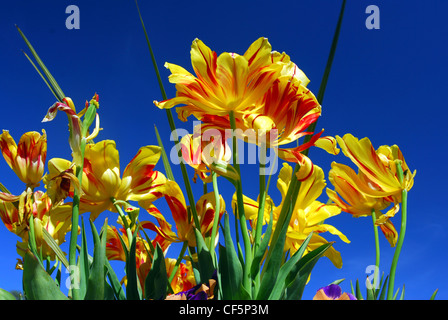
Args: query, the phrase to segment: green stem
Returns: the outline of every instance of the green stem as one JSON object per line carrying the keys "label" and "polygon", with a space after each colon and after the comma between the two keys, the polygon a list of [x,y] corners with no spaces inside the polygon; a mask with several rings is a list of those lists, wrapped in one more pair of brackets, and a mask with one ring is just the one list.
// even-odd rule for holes
{"label": "green stem", "polygon": [[[69,249],[69,261],[71,285],[71,292],[73,300],[80,300],[80,290],[78,284],[79,279],[77,279],[76,264],[77,266],[76,256],[77,240],[79,221],[79,214],[80,196],[77,189],[74,190],[72,209],[72,220],[70,240]],[[83,167],[85,147],[86,147],[86,139],[82,137],[80,146],[81,152],[81,164],[76,165],[76,173],[80,188],[81,188],[82,184]]]}
{"label": "green stem", "polygon": [[259,197],[259,206],[255,233],[254,252],[255,253],[259,246],[261,241],[262,228],[264,215],[264,211],[266,196],[266,182],[265,175],[260,172],[265,169],[266,153],[266,145],[262,144],[260,147],[260,160],[259,158],[260,163],[259,184],[259,190],[260,188]]}
{"label": "green stem", "polygon": [[251,281],[250,270],[252,262],[252,251],[247,225],[244,208],[243,196],[241,179],[241,175],[238,156],[238,149],[237,138],[235,134],[236,127],[236,123],[235,118],[233,111],[229,111],[229,118],[232,131],[233,147],[233,163],[236,170],[239,176],[236,186],[237,200],[239,221],[243,239],[245,255],[245,260],[243,274],[243,285],[250,294],[251,290]]}
{"label": "green stem", "polygon": [[176,273],[183,258],[185,254],[186,250],[188,246],[188,241],[184,241],[183,244],[182,248],[177,260],[168,280],[168,282],[170,285]]}
{"label": "green stem", "polygon": [[[296,177],[296,173],[300,170],[300,164],[296,164],[289,187],[288,188],[277,222],[277,226],[274,231],[271,242],[276,243],[283,225],[285,223],[289,223],[289,219],[291,215],[289,211],[290,209],[294,210],[297,197],[301,184]],[[271,251],[268,251],[268,259],[270,256]]]}
{"label": "green stem", "polygon": [[[180,152],[179,139],[177,133],[175,124],[171,109],[166,109],[166,113],[171,131],[175,142],[175,146],[178,153],[180,159],[180,163],[182,174],[186,189],[193,218],[196,228],[200,231],[200,225],[195,204],[195,202],[190,183],[186,167],[182,160],[182,157]],[[150,54],[157,78],[159,86],[162,96],[163,100],[167,100],[167,97],[160,74],[152,47],[150,43],[148,35],[137,1],[135,1],[139,16],[145,36]]]}
{"label": "green stem", "polygon": [[[389,277],[389,285],[388,289],[387,300],[393,300],[393,296],[395,277],[397,265],[402,248],[404,240],[406,230],[407,218],[407,190],[404,188],[402,191],[402,206],[401,210],[402,216],[401,223],[400,232],[396,247],[391,266]],[[399,179],[401,185],[403,185],[403,173],[401,165],[397,160],[396,166]]]}
{"label": "green stem", "polygon": [[215,214],[213,224],[210,241],[210,246],[209,248],[210,252],[213,252],[213,257],[214,265],[215,269],[216,269],[218,265],[218,261],[216,253],[216,250],[214,249],[216,236],[219,222],[220,204],[220,200],[218,187],[217,180],[217,175],[213,170],[212,173],[213,189],[215,200]]}
{"label": "green stem", "polygon": [[123,223],[124,228],[125,227],[128,239],[129,244],[129,248],[131,247],[132,239],[133,239],[133,235],[125,215],[122,209],[119,204],[118,204],[114,198],[111,199],[111,200],[119,215]]}
{"label": "green stem", "polygon": [[[254,257],[257,252],[261,242],[262,229],[264,217],[264,211],[266,199],[267,192],[266,187],[266,181],[264,172],[266,165],[266,145],[262,144],[260,147],[260,156],[259,163],[260,167],[259,178],[259,186],[260,190],[259,195],[259,207],[258,211],[257,222],[255,232],[255,239],[254,244],[253,255]],[[259,271],[256,275],[252,275],[254,278],[254,291],[256,295],[260,284],[261,276]]]}
{"label": "green stem", "polygon": [[379,275],[380,252],[379,240],[378,233],[378,226],[376,226],[376,214],[374,209],[371,210],[372,214],[372,217],[374,232],[376,257],[375,262],[374,280],[373,287],[376,288],[377,286],[377,282]]}
{"label": "green stem", "polygon": [[[316,99],[322,106],[324,95],[332,66],[332,65],[336,51],[344,14],[346,2],[346,0],[344,0],[341,7],[339,16],[332,43],[324,72]],[[314,132],[315,128],[316,128],[317,120],[308,127],[307,132]],[[304,144],[308,142],[312,138],[312,134],[305,136]],[[307,155],[309,148],[303,154]]]}

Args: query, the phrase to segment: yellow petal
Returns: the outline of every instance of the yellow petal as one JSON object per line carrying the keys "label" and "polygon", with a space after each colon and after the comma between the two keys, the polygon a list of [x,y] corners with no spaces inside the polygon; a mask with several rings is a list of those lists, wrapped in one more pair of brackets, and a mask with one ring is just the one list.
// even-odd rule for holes
{"label": "yellow petal", "polygon": [[364,138],[359,140],[350,134],[346,134],[343,138],[336,136],[336,138],[344,154],[351,159],[366,176],[380,187],[387,194],[392,195],[400,192],[401,188],[400,184],[393,172],[388,169],[380,159],[368,138]]}
{"label": "yellow petal", "polygon": [[120,173],[119,154],[114,141],[110,140],[106,140],[95,143],[97,144],[87,144],[85,151],[85,157],[82,182],[82,188],[85,194],[84,198],[90,202],[110,200],[111,197],[115,197],[121,182]]}
{"label": "yellow petal", "polygon": [[326,137],[322,137],[317,140],[314,145],[319,148],[323,149],[329,153],[335,155],[339,154],[340,150],[337,146],[337,141],[334,137],[328,136],[324,136]]}

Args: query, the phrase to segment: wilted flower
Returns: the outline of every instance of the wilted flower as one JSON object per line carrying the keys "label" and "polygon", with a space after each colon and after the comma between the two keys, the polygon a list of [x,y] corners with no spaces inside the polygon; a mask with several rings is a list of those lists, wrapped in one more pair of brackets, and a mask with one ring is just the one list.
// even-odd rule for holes
{"label": "wilted flower", "polygon": [[59,245],[65,242],[65,235],[70,229],[71,223],[70,219],[60,220],[53,219],[51,201],[48,195],[40,190],[33,192],[29,188],[19,196],[16,196],[0,192],[0,218],[8,230],[14,233],[22,239],[22,242],[18,242],[17,249],[19,255],[24,256],[28,247],[30,226],[29,221],[31,217],[33,220],[36,245],[38,250],[44,258],[48,257],[54,261],[55,255],[54,250],[50,247],[44,239],[43,230],[44,228],[55,241]]}

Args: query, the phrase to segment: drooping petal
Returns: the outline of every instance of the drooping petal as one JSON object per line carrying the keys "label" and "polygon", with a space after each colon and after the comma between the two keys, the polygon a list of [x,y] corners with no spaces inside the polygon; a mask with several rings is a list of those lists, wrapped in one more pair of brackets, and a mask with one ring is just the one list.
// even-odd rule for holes
{"label": "drooping petal", "polygon": [[372,210],[382,210],[389,206],[390,202],[383,198],[377,197],[371,197],[360,191],[370,187],[364,184],[360,178],[359,180],[353,169],[345,165],[332,162],[332,168],[329,173],[329,179],[335,189],[334,191],[327,188],[327,194],[331,200],[335,202],[343,211],[351,214],[356,217],[371,215]]}
{"label": "drooping petal", "polygon": [[391,221],[389,220],[391,219],[387,219],[386,222],[380,225],[380,228],[383,233],[391,246],[391,247],[395,247],[398,239],[398,233],[395,227]]}
{"label": "drooping petal", "polygon": [[55,118],[58,110],[65,112],[67,115],[69,123],[69,143],[73,153],[74,162],[78,165],[82,165],[81,146],[81,140],[82,136],[81,127],[81,122],[75,110],[70,98],[65,98],[63,103],[58,102],[49,108],[47,113],[42,122],[46,122],[51,121]]}
{"label": "drooping petal", "polygon": [[376,152],[368,138],[364,138],[359,140],[350,134],[346,134],[343,138],[336,136],[336,138],[344,154],[352,160],[355,164],[369,179],[380,187],[384,194],[389,195],[393,195],[399,193],[401,190],[401,186],[393,171],[387,166],[386,167]]}
{"label": "drooping petal", "polygon": [[149,214],[155,217],[159,225],[158,226],[151,221],[145,221],[141,223],[142,227],[155,231],[157,234],[170,242],[180,242],[181,240],[172,230],[171,224],[167,222],[163,214],[152,204],[147,210]]}
{"label": "drooping petal", "polygon": [[334,137],[328,136],[324,136],[326,137],[321,137],[317,139],[314,145],[315,146],[319,148],[323,149],[329,153],[335,155],[339,154],[340,150],[337,146],[337,141]]}

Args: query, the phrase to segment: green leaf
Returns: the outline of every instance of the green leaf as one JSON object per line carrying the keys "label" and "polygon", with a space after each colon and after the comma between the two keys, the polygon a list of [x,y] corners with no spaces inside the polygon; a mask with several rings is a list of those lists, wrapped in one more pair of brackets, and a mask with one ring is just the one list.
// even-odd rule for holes
{"label": "green leaf", "polygon": [[87,136],[87,133],[91,125],[94,121],[96,117],[96,107],[94,104],[90,103],[85,113],[84,118],[82,124],[82,136],[85,137]]}
{"label": "green leaf", "polygon": [[[109,284],[106,280],[105,282],[105,287],[104,300],[115,300],[115,292],[114,288],[112,288],[111,284]],[[106,273],[106,278],[107,276],[107,270],[105,267]]]}
{"label": "green leaf", "polygon": [[339,279],[332,282],[331,284],[339,285],[341,283],[345,280],[344,277],[343,279]]}
{"label": "green leaf", "polygon": [[53,250],[57,257],[62,263],[66,268],[69,268],[69,263],[64,252],[60,249],[59,245],[56,243],[54,239],[45,228],[42,228],[43,234],[43,238],[49,247]]}
{"label": "green leaf", "polygon": [[374,289],[372,283],[371,283],[369,278],[367,276],[366,285],[367,283],[371,286],[366,286],[367,292],[367,300],[375,300],[375,296]]}
{"label": "green leaf", "polygon": [[167,273],[163,251],[158,243],[155,250],[152,263],[151,268],[145,280],[145,300],[162,300],[166,297],[168,284],[168,280]]}
{"label": "green leaf", "polygon": [[[43,62],[40,58],[35,50],[24,34],[17,25],[16,27],[32,54],[48,80],[48,81],[49,82],[45,81],[48,86],[48,82],[50,83],[49,87],[56,97],[61,103],[65,96],[60,87]],[[45,79],[40,72],[39,72],[44,80],[45,80]],[[36,70],[38,70],[37,67]],[[28,59],[31,61],[29,58]]]}
{"label": "green leaf", "polygon": [[86,292],[87,288],[87,284],[89,277],[90,266],[86,235],[85,231],[85,227],[83,218],[81,218],[82,222],[81,223],[81,234],[82,240],[79,257],[78,262],[79,273],[80,279],[79,285],[80,295],[81,298],[85,297]]}
{"label": "green leaf", "polygon": [[5,290],[0,288],[0,300],[16,300],[16,297],[11,293]]}
{"label": "green leaf", "polygon": [[386,278],[382,286],[381,292],[379,298],[379,300],[385,300],[387,292],[388,282],[388,276],[386,276]]}
{"label": "green leaf", "polygon": [[34,216],[32,215],[30,215],[29,220],[29,227],[30,229],[28,233],[29,235],[29,239],[28,244],[29,242],[29,247],[31,251],[38,259],[38,260],[42,267],[43,267],[43,263],[41,257],[38,253],[37,248],[35,235],[34,220]]}
{"label": "green leaf", "polygon": [[268,252],[270,251],[270,256],[269,253],[264,266],[260,285],[259,290],[257,296],[257,300],[264,300],[268,298],[270,294],[272,289],[272,285],[276,282],[283,259],[284,245],[286,237],[286,233],[289,225],[289,221],[292,213],[292,208],[290,207],[286,219],[287,223],[283,223],[281,230],[277,239],[271,246]]}
{"label": "green leaf", "polygon": [[224,226],[223,230],[224,234],[225,247],[220,245],[219,250],[219,261],[218,276],[220,280],[219,283],[219,289],[222,293],[222,298],[225,300],[231,300],[242,299],[240,287],[242,287],[243,269],[235,249],[230,230],[229,217],[226,212],[224,215]]}
{"label": "green leaf", "polygon": [[90,221],[90,225],[91,225],[94,243],[94,251],[92,264],[89,272],[89,276],[86,289],[85,300],[104,300],[105,294],[105,264],[107,259],[106,256],[106,246],[107,224],[107,220],[106,218],[102,230],[100,237],[92,221]]}
{"label": "green leaf", "polygon": [[384,273],[383,273],[379,282],[378,286],[375,288],[374,289],[374,299],[376,300],[378,297],[381,290],[381,288],[383,284],[384,277]]}
{"label": "green leaf", "polygon": [[435,300],[436,294],[437,296],[438,289],[436,289],[430,298],[430,300]]}
{"label": "green leaf", "polygon": [[[343,0],[338,20],[333,38],[333,39],[326,65],[317,96],[316,97],[319,103],[322,104],[323,102],[324,95],[326,88],[332,65],[336,51],[337,46],[341,28],[343,18],[346,4],[346,0]],[[315,121],[308,127],[307,132],[314,132],[316,127],[317,121]],[[312,136],[311,134],[304,137],[303,144],[308,143]],[[306,155],[308,155],[308,149],[303,152]]]}
{"label": "green leaf", "polygon": [[359,300],[364,300],[364,299],[361,292],[359,282],[357,278],[356,283],[356,298]]}
{"label": "green leaf", "polygon": [[51,277],[47,273],[38,259],[30,250],[27,250],[24,258],[23,279],[24,294],[28,300],[69,300],[60,290],[59,287]]}
{"label": "green leaf", "polygon": [[237,186],[238,183],[240,179],[240,176],[237,170],[230,164],[226,163],[226,162],[221,160],[217,160],[210,164],[210,169],[215,172],[219,175],[225,178],[235,186]]}
{"label": "green leaf", "polygon": [[261,265],[262,260],[265,254],[268,247],[272,232],[273,224],[273,211],[271,206],[270,218],[269,223],[266,230],[262,240],[261,239],[260,245],[254,255],[251,268],[251,276],[254,278],[259,272]]}
{"label": "green leaf", "polygon": [[313,233],[310,233],[303,243],[301,245],[298,251],[296,251],[292,257],[280,268],[279,274],[268,299],[271,300],[279,300],[284,292],[286,288],[286,282],[285,284],[287,278],[294,279],[299,271],[298,267],[294,270],[294,267],[302,257],[304,252],[306,249],[311,238]]}
{"label": "green leaf", "polygon": [[403,285],[403,289],[400,296],[399,300],[404,300],[405,290],[405,285]]}
{"label": "green leaf", "polygon": [[157,127],[154,124],[157,140],[160,147],[161,147],[163,164],[165,169],[166,177],[171,180],[174,181],[175,181],[172,171],[171,167],[170,162],[166,153],[166,151],[163,145],[163,143],[160,137]]}
{"label": "green leaf", "polygon": [[193,230],[195,231],[198,253],[198,262],[199,266],[200,278],[201,283],[208,283],[212,276],[215,270],[214,269],[213,259],[209,250],[199,230],[196,228]]}
{"label": "green leaf", "polygon": [[400,290],[400,288],[398,288],[392,299],[392,300],[396,300],[399,292]]}
{"label": "green leaf", "polygon": [[333,242],[329,242],[308,253],[304,256],[296,263],[286,279],[286,299],[291,300],[300,300],[303,294],[304,289],[307,281],[314,267],[317,262],[323,255],[333,244]]}
{"label": "green leaf", "polygon": [[0,185],[0,191],[5,192],[3,193],[11,194],[11,193],[1,182]]}
{"label": "green leaf", "polygon": [[126,296],[123,288],[115,272],[110,264],[108,260],[106,260],[107,277],[108,277],[110,284],[111,287],[117,300],[126,300]]}
{"label": "green leaf", "polygon": [[128,256],[127,256],[125,269],[126,271],[127,281],[126,294],[127,300],[142,300],[141,290],[137,274],[136,263],[136,250],[137,228],[133,235],[131,245]]}

